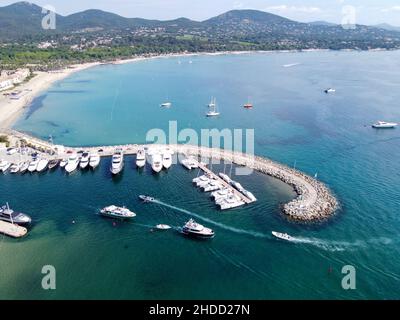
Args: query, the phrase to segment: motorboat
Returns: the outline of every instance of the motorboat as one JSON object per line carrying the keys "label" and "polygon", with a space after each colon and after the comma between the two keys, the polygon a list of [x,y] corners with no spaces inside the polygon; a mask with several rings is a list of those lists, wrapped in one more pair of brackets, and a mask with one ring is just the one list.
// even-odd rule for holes
{"label": "motorboat", "polygon": [[209,109],[210,109],[206,114],[207,117],[213,117],[221,115],[219,114],[221,113],[217,111],[217,104],[215,98],[211,104],[209,104]]}
{"label": "motorboat", "polygon": [[336,91],[336,90],[332,88],[329,88],[323,91],[328,94],[329,93],[335,93]]}
{"label": "motorboat", "polygon": [[123,152],[121,149],[117,149],[114,153],[112,157],[112,162],[110,170],[113,175],[117,175],[118,174],[123,170],[124,164],[124,157]]}
{"label": "motorboat", "polygon": [[171,229],[171,226],[164,224],[157,224],[155,227],[156,229],[161,230],[167,230]]}
{"label": "motorboat", "polygon": [[223,200],[221,202],[217,203],[219,206],[221,210],[225,210],[235,208],[241,206],[245,204],[238,196],[232,194],[224,198],[220,198]]}
{"label": "motorboat", "polygon": [[71,173],[75,171],[78,168],[79,162],[78,154],[74,153],[69,156],[67,163],[65,166],[65,170],[67,173]]}
{"label": "motorboat", "polygon": [[0,207],[0,220],[3,221],[19,225],[26,225],[31,223],[32,219],[27,215],[20,212],[16,212],[11,209],[10,209],[8,203],[4,206]]}
{"label": "motorboat", "polygon": [[226,182],[230,184],[232,183],[232,181],[229,176],[223,173],[219,173],[219,176]]}
{"label": "motorboat", "polygon": [[241,184],[235,181],[231,181],[231,185],[237,190],[240,192],[246,191],[245,190]]}
{"label": "motorboat", "polygon": [[378,122],[373,124],[372,127],[374,128],[381,129],[379,128],[385,129],[394,128],[398,126],[398,123],[390,122],[378,121]]}
{"label": "motorboat", "polygon": [[84,152],[81,157],[79,167],[80,165],[80,169],[86,169],[89,165],[89,161],[90,157],[88,152]]}
{"label": "motorboat", "polygon": [[160,106],[164,108],[169,108],[173,105],[172,104],[171,102],[165,102],[160,105]]}
{"label": "motorboat", "polygon": [[146,163],[146,152],[144,148],[139,148],[136,157],[136,166],[140,168],[144,167]]}
{"label": "motorboat", "polygon": [[46,170],[48,168],[49,160],[45,159],[40,159],[37,166],[36,171],[38,172],[42,172]]}
{"label": "motorboat", "polygon": [[62,159],[59,165],[60,165],[61,168],[63,168],[67,165],[68,161],[68,159]]}
{"label": "motorboat", "polygon": [[152,169],[154,172],[158,173],[162,170],[163,166],[163,161],[161,153],[155,152],[150,155],[150,161]]}
{"label": "motorboat", "polygon": [[172,153],[171,155],[170,151],[166,151],[164,152],[163,153],[163,166],[165,169],[169,169],[172,165]]}
{"label": "motorboat", "polygon": [[225,188],[212,192],[210,196],[216,200],[221,199],[219,198],[223,198],[227,196],[228,196],[228,195],[230,191],[228,188]]}
{"label": "motorboat", "polygon": [[201,188],[203,186],[208,185],[206,184],[210,183],[210,178],[209,178],[205,175],[202,176],[198,177],[198,180],[194,179],[192,179],[196,182],[193,182],[197,185],[196,186]]}
{"label": "motorboat", "polygon": [[20,165],[15,163],[11,165],[10,168],[10,173],[15,174],[19,172],[20,170]]}
{"label": "motorboat", "polygon": [[30,163],[28,169],[29,172],[32,173],[36,171],[40,160],[38,158],[34,158]]}
{"label": "motorboat", "polygon": [[91,153],[89,157],[90,161],[89,159],[89,166],[93,169],[97,168],[99,166],[101,158],[100,158],[99,154],[95,153]]}
{"label": "motorboat", "polygon": [[113,205],[112,205],[102,209],[100,212],[103,216],[114,218],[123,219],[130,219],[136,216],[136,214],[125,207],[120,207]]}
{"label": "motorboat", "polygon": [[23,162],[20,166],[20,170],[18,171],[22,174],[26,173],[26,170],[27,172],[30,164],[29,161],[25,161],[27,162]]}
{"label": "motorboat", "polygon": [[181,232],[186,235],[192,237],[206,239],[212,238],[216,235],[212,229],[204,227],[204,226],[196,222],[192,219],[191,219],[182,227]]}
{"label": "motorboat", "polygon": [[60,160],[58,159],[54,159],[50,161],[49,160],[48,168],[51,170],[55,169],[60,164]]}
{"label": "motorboat", "polygon": [[249,199],[252,201],[250,202],[254,202],[258,200],[257,199],[250,191],[246,190],[245,189],[242,193]]}
{"label": "motorboat", "polygon": [[7,162],[9,161],[1,160],[0,163],[0,171],[4,173],[5,172],[10,168],[11,164],[12,163]]}
{"label": "motorboat", "polygon": [[207,185],[203,186],[202,187],[203,191],[206,192],[210,192],[218,190],[222,188],[222,186],[220,182],[216,181],[210,181]]}
{"label": "motorboat", "polygon": [[183,159],[181,162],[182,165],[189,170],[191,170],[197,168],[198,168],[199,164],[197,160],[191,157],[190,157]]}
{"label": "motorboat", "polygon": [[142,201],[146,203],[147,202],[154,202],[155,200],[153,197],[144,195],[139,195],[139,197]]}
{"label": "motorboat", "polygon": [[289,241],[291,241],[296,240],[294,238],[286,233],[281,233],[273,231],[272,230],[272,235],[279,239]]}

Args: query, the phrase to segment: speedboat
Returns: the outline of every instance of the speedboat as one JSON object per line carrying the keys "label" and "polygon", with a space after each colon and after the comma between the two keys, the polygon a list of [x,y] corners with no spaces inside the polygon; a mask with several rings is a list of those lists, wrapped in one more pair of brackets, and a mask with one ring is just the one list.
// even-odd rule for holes
{"label": "speedboat", "polygon": [[60,163],[60,167],[63,168],[67,165],[68,161],[68,159],[62,159]]}
{"label": "speedboat", "polygon": [[164,108],[169,108],[173,105],[172,104],[171,102],[165,102],[160,105],[160,106]]}
{"label": "speedboat", "polygon": [[1,221],[5,221],[10,223],[14,223],[18,225],[25,225],[30,224],[32,220],[28,215],[18,212],[12,211],[14,210],[10,209],[8,203],[4,206],[0,207],[0,219]]}
{"label": "speedboat", "polygon": [[140,168],[145,166],[146,160],[146,153],[144,148],[139,148],[136,157],[136,166]]}
{"label": "speedboat", "polygon": [[294,238],[289,235],[285,233],[281,233],[273,231],[272,230],[272,235],[279,239],[285,240],[287,241],[291,241],[295,240]]}
{"label": "speedboat", "polygon": [[169,169],[171,167],[172,163],[172,156],[170,152],[169,151],[165,151],[163,154],[163,167],[167,169]]}
{"label": "speedboat", "polygon": [[55,169],[60,163],[60,160],[58,159],[54,159],[50,161],[48,167],[51,170]]}
{"label": "speedboat", "polygon": [[150,157],[150,161],[152,168],[153,171],[157,173],[158,173],[162,170],[163,166],[163,164],[162,155],[159,153],[152,153]]}
{"label": "speedboat", "polygon": [[82,155],[81,160],[80,158],[80,163],[79,165],[81,169],[86,169],[88,167],[89,163],[89,153],[85,152]]}
{"label": "speedboat", "polygon": [[9,161],[1,160],[0,163],[0,171],[4,173],[5,172],[10,168],[11,164],[12,163],[7,162]]}
{"label": "speedboat", "polygon": [[65,169],[67,173],[71,173],[75,171],[77,168],[79,164],[79,161],[78,154],[74,153],[76,154],[71,154],[68,159],[66,166],[65,164]]}
{"label": "speedboat", "polygon": [[113,155],[112,158],[112,164],[110,170],[113,175],[117,175],[118,174],[123,170],[124,164],[124,158],[123,153],[121,149],[117,149]]}
{"label": "speedboat", "polygon": [[40,159],[37,166],[36,171],[38,172],[42,172],[46,170],[48,166],[49,162],[47,159]]}
{"label": "speedboat", "polygon": [[102,209],[100,212],[103,216],[114,218],[125,219],[130,219],[136,216],[136,214],[125,207],[118,207],[114,205],[112,205]]}
{"label": "speedboat", "polygon": [[20,170],[20,165],[18,164],[12,164],[10,167],[10,173],[14,174],[19,172]]}
{"label": "speedboat", "polygon": [[323,91],[328,94],[328,93],[332,93],[336,92],[336,90],[332,88],[329,88]]}
{"label": "speedboat", "polygon": [[89,162],[89,166],[93,169],[95,169],[100,163],[101,158],[100,158],[99,154],[95,153],[91,153],[89,157],[90,158]]}
{"label": "speedboat", "polygon": [[380,128],[386,129],[390,128],[394,128],[399,125],[397,124],[399,123],[386,122],[382,121],[378,121],[378,122],[373,124],[372,127],[375,128],[379,129]]}
{"label": "speedboat", "polygon": [[32,173],[36,171],[39,163],[39,159],[38,158],[34,158],[30,163],[28,169],[29,172]]}
{"label": "speedboat", "polygon": [[171,226],[164,224],[159,224],[155,226],[157,228],[155,229],[162,230],[167,230],[171,229]]}
{"label": "speedboat", "polygon": [[143,199],[143,202],[154,202],[155,199],[153,197],[144,195],[139,195],[139,197],[142,201]]}
{"label": "speedboat", "polygon": [[208,238],[213,238],[215,234],[213,230],[205,227],[202,225],[197,223],[192,219],[191,219],[182,227],[181,232],[184,234],[188,236],[199,238],[207,239]]}
{"label": "speedboat", "polygon": [[27,161],[23,163],[20,166],[20,170],[19,170],[21,174],[24,174],[28,169],[30,164],[29,161]]}

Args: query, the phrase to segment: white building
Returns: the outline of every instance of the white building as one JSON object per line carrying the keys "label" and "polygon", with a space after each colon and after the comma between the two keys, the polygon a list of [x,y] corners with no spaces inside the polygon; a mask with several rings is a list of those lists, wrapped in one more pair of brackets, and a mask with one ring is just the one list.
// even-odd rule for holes
{"label": "white building", "polygon": [[0,79],[0,91],[3,91],[12,88],[14,85],[22,83],[30,74],[30,70],[28,69],[19,69],[15,71],[9,71],[5,70],[1,72]]}

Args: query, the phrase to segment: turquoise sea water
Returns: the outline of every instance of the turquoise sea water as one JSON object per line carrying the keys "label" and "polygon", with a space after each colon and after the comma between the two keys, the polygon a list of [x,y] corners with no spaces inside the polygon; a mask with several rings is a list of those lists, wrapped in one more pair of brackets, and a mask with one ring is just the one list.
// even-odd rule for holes
{"label": "turquoise sea water", "polygon": [[[97,145],[144,142],[149,128],[168,129],[168,120],[177,120],[179,129],[192,128],[198,131],[203,128],[255,128],[255,153],[298,168],[311,175],[315,174],[333,190],[342,206],[335,217],[322,224],[301,225],[288,221],[280,215],[279,205],[293,198],[294,192],[281,182],[257,173],[236,178],[255,194],[259,201],[253,205],[222,213],[217,211],[207,195],[191,187],[191,179],[198,174],[176,166],[158,176],[152,175],[148,167],[142,172],[136,171],[133,158],[128,158],[124,174],[113,180],[108,172],[109,159],[103,160],[100,170],[65,176],[62,171],[30,176],[0,176],[0,200],[10,202],[14,208],[31,214],[35,221],[29,236],[22,240],[0,239],[0,298],[127,298],[136,299],[151,298],[183,299],[187,298],[324,299],[377,299],[400,298],[400,216],[398,211],[400,194],[400,129],[377,131],[368,125],[378,119],[400,122],[400,51],[389,52],[338,52],[282,53],[156,59],[129,64],[101,66],[77,73],[53,86],[36,99],[15,127],[43,138],[52,135],[56,143],[71,145]],[[200,215],[199,221],[216,230],[216,238],[209,242],[189,241],[176,232],[150,232],[150,226],[159,223],[181,226],[189,217],[188,212]],[[139,214],[133,222],[115,224],[96,215],[97,209],[112,203],[126,205]],[[41,267],[48,264],[57,268],[57,290],[50,292],[41,289]],[[357,290],[345,291],[341,286],[343,265],[353,265],[357,272]],[[181,211],[160,204],[142,205],[136,198],[141,193],[152,194],[163,202],[188,211]],[[204,117],[211,96],[216,96],[221,115],[217,120]],[[272,230],[287,232],[300,240],[296,244],[277,241],[269,236]],[[159,104],[167,99],[174,103],[170,110],[160,109]],[[241,106],[250,97],[254,110],[244,110]],[[333,86],[337,92],[327,96],[322,90]],[[281,66],[291,63],[301,63],[289,69]]]}

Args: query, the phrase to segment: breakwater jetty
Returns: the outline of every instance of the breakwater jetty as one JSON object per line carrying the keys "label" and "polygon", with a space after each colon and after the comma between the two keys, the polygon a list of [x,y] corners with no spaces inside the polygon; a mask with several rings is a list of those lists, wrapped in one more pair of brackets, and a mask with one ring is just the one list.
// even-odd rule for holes
{"label": "breakwater jetty", "polygon": [[[278,179],[293,187],[298,196],[295,199],[288,203],[282,206],[283,213],[292,219],[299,221],[316,221],[325,219],[334,214],[338,207],[338,202],[330,190],[321,182],[316,179],[305,174],[298,170],[286,166],[263,157],[256,156],[238,152],[214,148],[190,145],[168,145],[170,150],[174,151],[176,155],[181,155],[199,157],[202,159],[211,159],[228,162],[255,170]],[[101,149],[100,157],[112,156],[116,148],[121,148],[126,155],[135,155],[143,145],[134,144],[109,146],[83,147],[71,147],[54,145],[50,143],[13,130],[8,130],[0,135],[7,135],[11,144],[16,145],[23,143],[36,150],[43,153],[43,156],[49,159],[63,159],[68,158],[68,152],[77,152],[80,150],[84,150],[88,152],[97,152]],[[167,147],[164,145],[158,145],[151,144],[143,146],[147,148],[156,148]]]}

